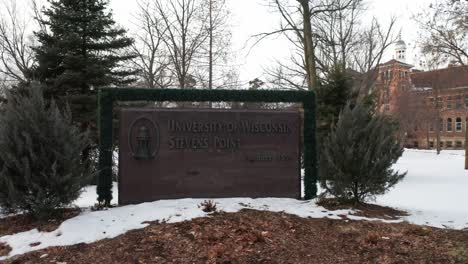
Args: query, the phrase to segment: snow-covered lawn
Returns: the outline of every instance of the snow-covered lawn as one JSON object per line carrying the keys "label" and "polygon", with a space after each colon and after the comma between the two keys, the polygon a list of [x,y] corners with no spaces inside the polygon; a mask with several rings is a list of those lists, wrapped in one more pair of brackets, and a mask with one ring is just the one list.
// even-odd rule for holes
{"label": "snow-covered lawn", "polygon": [[[411,214],[403,219],[411,223],[459,229],[468,228],[468,171],[463,170],[464,160],[463,152],[459,151],[442,152],[438,157],[434,152],[424,151],[407,150],[396,166],[400,170],[409,172],[406,178],[387,194],[377,199],[376,203],[406,210]],[[88,187],[76,202],[77,206],[88,208],[78,216],[66,221],[56,230],[52,232],[40,232],[36,229],[8,236],[0,237],[0,241],[8,244],[12,249],[8,257],[51,246],[68,245],[80,243],[88,243],[102,239],[115,237],[132,229],[142,228],[148,225],[142,223],[146,221],[164,220],[168,222],[177,222],[207,215],[197,206],[205,199],[191,199],[165,200],[129,206],[118,207],[103,211],[90,211],[89,207],[95,203],[96,199],[95,187]],[[380,220],[366,218],[350,215],[353,211],[347,210],[329,211],[315,204],[315,201],[302,201],[291,199],[268,198],[260,199],[238,198],[215,199],[219,209],[228,212],[236,212],[243,208],[274,211],[282,211],[304,217],[340,219],[340,215],[347,215],[349,219]],[[40,242],[38,246],[33,247],[29,244]],[[115,185],[114,187],[114,196],[118,195]]]}
{"label": "snow-covered lawn", "polygon": [[464,170],[464,151],[442,151],[440,155],[436,155],[435,151],[413,150],[405,150],[403,157],[396,163],[396,168],[401,171],[409,171],[404,180],[388,193],[382,197],[378,197],[376,203],[402,209],[407,211],[411,214],[404,219],[414,224],[429,225],[437,227],[445,227],[457,229],[468,228],[468,170]]}

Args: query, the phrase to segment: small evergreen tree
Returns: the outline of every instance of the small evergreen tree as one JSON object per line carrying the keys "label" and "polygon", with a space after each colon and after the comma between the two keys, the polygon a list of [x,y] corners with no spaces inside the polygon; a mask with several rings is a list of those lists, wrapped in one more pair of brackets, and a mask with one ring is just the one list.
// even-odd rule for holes
{"label": "small evergreen tree", "polygon": [[352,81],[350,77],[347,73],[343,71],[341,66],[336,66],[328,76],[324,83],[318,86],[317,93],[317,132],[319,138],[324,138],[329,135],[333,126],[336,124],[340,113],[347,103],[348,101],[353,99],[352,85]]}
{"label": "small evergreen tree", "polygon": [[78,198],[81,190],[91,178],[89,161],[81,161],[81,153],[89,144],[86,134],[81,133],[71,122],[71,117],[68,111],[61,113],[53,102],[48,105],[43,98],[41,88],[32,86],[29,90],[24,89],[7,92],[7,101],[0,114],[0,176],[0,206],[3,210],[11,212],[23,211],[42,219],[50,215],[55,209],[68,205]]}
{"label": "small evergreen tree", "polygon": [[335,127],[323,145],[322,155],[321,186],[329,193],[344,202],[362,203],[366,198],[371,198],[377,195],[383,194],[406,176],[394,171],[391,167],[403,153],[403,148],[396,138],[398,127],[386,116],[376,114],[372,115],[367,107],[358,104],[352,108],[349,103],[343,110]]}
{"label": "small evergreen tree", "polygon": [[92,87],[99,87],[113,84],[120,85],[134,81],[133,71],[124,70],[121,64],[135,56],[120,55],[122,50],[128,47],[133,43],[133,39],[126,37],[124,28],[117,28],[110,12],[106,11],[108,7],[108,0],[48,0],[51,7],[43,11],[46,19],[38,21],[44,25],[43,30],[35,33],[41,46],[35,48],[38,66],[34,74],[51,89],[47,94],[53,96],[65,94],[80,94],[92,92]]}
{"label": "small evergreen tree", "polygon": [[318,141],[319,159],[319,165],[320,175],[324,173],[322,170],[325,166],[322,165],[324,155],[322,154],[324,145],[324,139],[330,135],[332,129],[338,121],[340,112],[346,105],[348,101],[354,101],[354,95],[352,91],[352,81],[349,75],[344,71],[340,65],[336,65],[327,77],[318,87],[316,92],[317,98],[317,108],[316,112],[317,120],[317,138],[322,139]]}

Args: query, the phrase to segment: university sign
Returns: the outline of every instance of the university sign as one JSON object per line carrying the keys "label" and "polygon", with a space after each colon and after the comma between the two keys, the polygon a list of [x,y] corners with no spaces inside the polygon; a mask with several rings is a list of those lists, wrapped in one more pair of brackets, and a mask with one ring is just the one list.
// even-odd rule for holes
{"label": "university sign", "polygon": [[119,203],[124,204],[174,198],[247,197],[283,197],[300,198],[300,116],[298,111],[232,110],[193,109],[122,109],[120,117],[120,131],[119,139],[128,139],[126,144],[120,144],[119,153]]}
{"label": "university sign", "polygon": [[[131,101],[214,102],[261,102],[272,103],[285,102],[302,104],[302,120],[298,111],[266,110],[243,110],[130,108],[121,110],[118,146],[119,154],[119,204],[126,204],[173,198],[194,197],[212,198],[219,197],[282,197],[301,198],[300,182],[301,160],[303,168],[304,198],[309,199],[316,197],[317,165],[315,128],[315,94],[310,91],[257,90],[253,91],[237,90],[199,90],[122,88],[104,88],[99,90],[98,102],[99,110],[98,120],[99,130],[99,173],[97,191],[99,202],[105,206],[109,206],[112,199],[112,156],[115,141],[113,135],[114,103]],[[302,133],[303,145],[299,145]]]}

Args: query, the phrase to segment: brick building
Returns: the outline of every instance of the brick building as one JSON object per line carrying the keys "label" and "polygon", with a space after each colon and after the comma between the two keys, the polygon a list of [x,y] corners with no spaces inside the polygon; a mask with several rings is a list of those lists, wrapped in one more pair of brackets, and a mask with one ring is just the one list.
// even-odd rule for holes
{"label": "brick building", "polygon": [[420,148],[435,148],[437,143],[445,149],[460,149],[464,147],[465,139],[465,127],[468,121],[468,66],[452,66],[442,69],[427,71],[416,71],[413,66],[405,62],[406,46],[404,42],[400,40],[396,45],[395,58],[380,65],[376,86],[378,93],[378,111],[394,115],[400,122],[400,134],[407,147]]}

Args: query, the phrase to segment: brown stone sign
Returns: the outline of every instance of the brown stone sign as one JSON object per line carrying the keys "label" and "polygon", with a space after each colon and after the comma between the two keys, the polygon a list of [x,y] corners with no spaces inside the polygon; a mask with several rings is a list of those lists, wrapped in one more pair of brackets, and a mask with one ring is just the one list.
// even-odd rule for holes
{"label": "brown stone sign", "polygon": [[258,197],[283,197],[300,198],[300,114],[296,111],[240,110],[191,109],[136,109],[128,108],[121,111],[119,139],[119,204],[127,204],[145,202],[161,199],[184,198]]}

